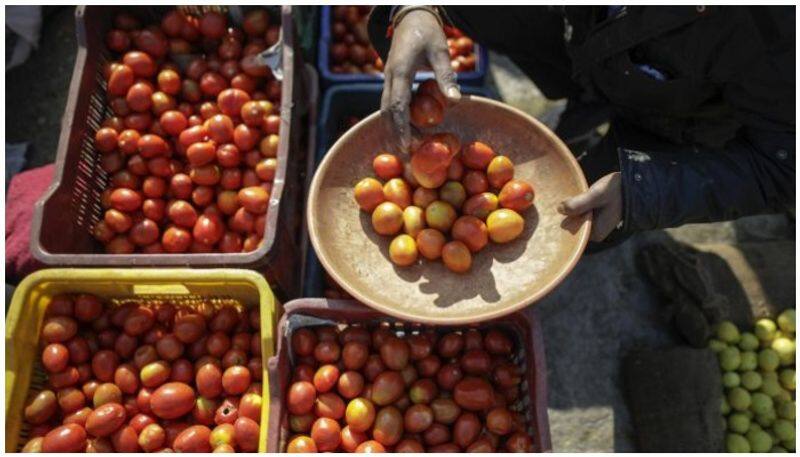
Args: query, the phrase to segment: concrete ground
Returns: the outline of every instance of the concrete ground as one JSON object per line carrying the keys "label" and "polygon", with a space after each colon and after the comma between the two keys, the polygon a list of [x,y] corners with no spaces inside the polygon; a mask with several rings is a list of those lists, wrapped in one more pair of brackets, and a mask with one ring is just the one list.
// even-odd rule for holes
{"label": "concrete ground", "polygon": [[[640,234],[613,249],[584,257],[563,285],[536,305],[542,318],[547,357],[550,425],[554,450],[562,452],[584,452],[634,451],[634,434],[620,381],[619,367],[621,358],[628,349],[639,345],[652,347],[674,344],[678,341],[672,329],[665,324],[659,300],[634,263],[634,256],[641,245],[670,238],[712,250],[728,247],[746,247],[743,252],[749,252],[740,263],[748,272],[735,274],[745,289],[745,301],[753,306],[757,314],[772,306],[794,306],[795,279],[794,218],[780,215],[747,218],[734,222],[685,226],[677,229]],[[29,168],[54,161],[60,125],[75,56],[73,9],[64,7],[50,12],[46,18],[39,47],[26,64],[6,73],[6,134],[8,142],[29,141],[34,146],[28,157]],[[492,54],[490,82],[504,100],[554,125],[563,102],[545,100],[533,84],[502,56]]]}

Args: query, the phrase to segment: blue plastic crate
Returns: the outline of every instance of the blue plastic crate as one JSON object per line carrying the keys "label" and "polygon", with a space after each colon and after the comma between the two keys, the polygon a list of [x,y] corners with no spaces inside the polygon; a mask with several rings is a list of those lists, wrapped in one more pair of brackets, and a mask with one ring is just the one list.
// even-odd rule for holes
{"label": "blue plastic crate", "polygon": [[[326,90],[322,100],[317,131],[317,147],[315,158],[314,171],[328,150],[338,138],[338,133],[346,116],[356,116],[363,118],[379,109],[383,85],[374,83],[355,84],[334,86]],[[323,268],[317,257],[313,248],[309,245],[307,253],[305,275],[303,283],[303,296],[308,297],[323,297],[325,286]],[[461,86],[462,93],[497,99],[490,89],[483,87]]]}
{"label": "blue plastic crate", "polygon": [[[324,88],[338,84],[350,84],[379,82],[383,80],[383,74],[354,74],[334,73],[330,70],[329,51],[330,44],[332,43],[331,26],[332,6],[322,6],[321,11],[321,31],[318,46],[318,68]],[[475,42],[476,65],[473,71],[456,73],[458,83],[462,85],[482,86],[488,69],[488,54],[485,47]],[[417,82],[432,78],[433,72],[418,72],[415,78]]]}

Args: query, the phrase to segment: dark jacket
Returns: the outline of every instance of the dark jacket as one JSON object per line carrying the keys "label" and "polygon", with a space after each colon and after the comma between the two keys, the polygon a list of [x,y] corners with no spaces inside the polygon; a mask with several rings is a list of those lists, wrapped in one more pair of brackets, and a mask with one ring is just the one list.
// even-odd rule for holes
{"label": "dark jacket", "polygon": [[[526,8],[529,15],[552,15],[565,25],[557,27],[534,27],[555,35],[529,46],[566,47],[568,73],[585,100],[608,102],[614,109],[616,118],[652,136],[657,147],[634,141],[628,145],[622,128],[617,149],[623,181],[625,232],[677,226],[685,223],[727,220],[753,214],[784,211],[795,204],[795,7],[638,7],[630,6],[609,15],[609,7]],[[507,27],[499,36],[515,37],[511,23],[497,24],[488,18],[502,7],[446,7],[447,15],[457,27],[479,34],[480,27]],[[384,57],[389,45],[385,35],[389,9],[378,7],[370,20],[371,37]],[[502,49],[504,45],[502,38],[488,45]],[[548,56],[547,63],[559,59]],[[519,7],[514,16],[521,16]]]}

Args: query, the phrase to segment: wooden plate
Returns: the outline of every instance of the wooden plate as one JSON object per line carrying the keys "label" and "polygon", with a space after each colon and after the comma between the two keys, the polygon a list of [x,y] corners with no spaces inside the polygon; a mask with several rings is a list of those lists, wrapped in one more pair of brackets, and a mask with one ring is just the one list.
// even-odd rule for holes
{"label": "wooden plate", "polygon": [[536,191],[534,206],[524,213],[525,229],[519,239],[503,245],[491,243],[473,256],[472,268],[465,274],[452,273],[440,262],[421,260],[415,265],[403,268],[394,266],[387,255],[391,238],[376,234],[372,228],[370,214],[360,211],[353,197],[353,187],[363,177],[374,176],[372,160],[381,150],[391,150],[388,122],[376,112],[361,121],[342,136],[327,153],[316,172],[310,188],[307,210],[310,239],[323,266],[333,278],[356,299],[385,313],[412,321],[440,324],[460,324],[483,321],[513,312],[541,298],[561,282],[577,262],[587,243],[591,223],[588,217],[568,218],[556,212],[557,205],[566,198],[587,190],[585,177],[570,151],[552,132],[535,119],[512,107],[483,97],[464,96],[461,102],[447,109],[444,123],[429,132],[447,131],[455,133],[464,144],[477,139],[489,144],[496,153],[510,157],[515,165],[515,177],[530,182]]}

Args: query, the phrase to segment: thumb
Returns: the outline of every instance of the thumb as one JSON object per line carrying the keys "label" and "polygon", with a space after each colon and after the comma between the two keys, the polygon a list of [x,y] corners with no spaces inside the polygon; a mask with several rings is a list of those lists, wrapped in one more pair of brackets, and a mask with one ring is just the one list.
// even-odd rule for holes
{"label": "thumb", "polygon": [[430,53],[429,57],[429,61],[434,72],[439,89],[445,96],[451,104],[459,102],[461,98],[461,94],[456,81],[456,75],[451,66],[449,55],[444,46],[444,49],[438,49]]}
{"label": "thumb", "polygon": [[576,216],[581,215],[597,207],[601,206],[601,194],[594,189],[589,189],[588,191],[563,201],[559,205],[557,209],[559,213],[569,216]]}

